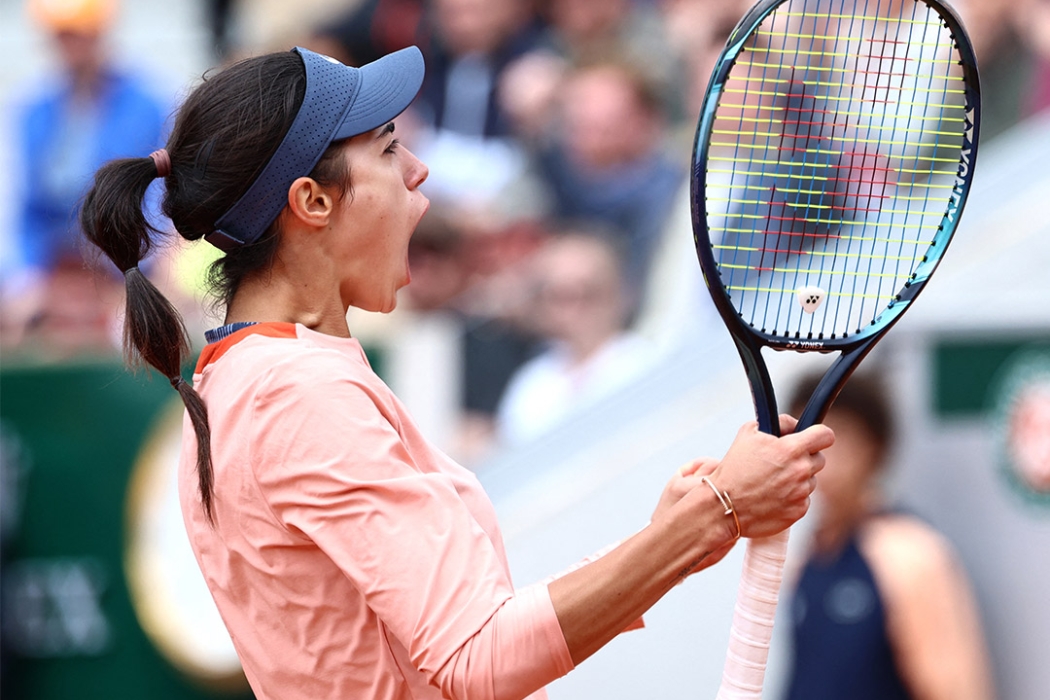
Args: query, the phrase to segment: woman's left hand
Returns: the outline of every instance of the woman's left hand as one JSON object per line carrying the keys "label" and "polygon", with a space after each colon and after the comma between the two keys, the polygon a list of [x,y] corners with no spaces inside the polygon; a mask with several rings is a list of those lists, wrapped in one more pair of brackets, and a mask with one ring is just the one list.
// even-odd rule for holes
{"label": "woman's left hand", "polygon": [[[700,477],[710,475],[721,462],[713,457],[701,457],[683,465],[677,471],[668,482],[653,513],[652,520],[656,520],[679,501],[683,497],[694,488],[701,487],[708,488],[700,481]],[[722,547],[713,551],[703,559],[703,567],[697,567],[697,571],[716,563],[726,556],[736,543],[736,540],[731,540]]]}
{"label": "woman's left hand", "polygon": [[719,460],[709,457],[701,457],[683,465],[667,483],[650,520],[656,520],[695,487],[703,485],[699,477],[711,474],[719,464]]}

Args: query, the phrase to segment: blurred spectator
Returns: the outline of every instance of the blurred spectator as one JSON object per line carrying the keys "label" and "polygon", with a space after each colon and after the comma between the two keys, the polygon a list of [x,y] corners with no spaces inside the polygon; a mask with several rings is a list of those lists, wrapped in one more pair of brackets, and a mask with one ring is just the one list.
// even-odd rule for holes
{"label": "blurred spectator", "polygon": [[[836,443],[825,452],[826,466],[818,476],[814,513],[817,517],[810,555],[794,595],[791,611],[796,654],[789,673],[788,700],[879,700],[917,698],[936,700],[990,700],[993,696],[991,674],[979,616],[967,577],[948,542],[924,521],[888,507],[879,486],[893,443],[892,412],[880,385],[874,378],[855,375],[845,386],[823,422],[835,431]],[[821,376],[807,376],[798,384],[790,412],[799,415]]]}
{"label": "blurred spectator", "polygon": [[550,29],[546,38],[562,56],[566,56],[572,63],[585,62],[596,56],[607,55],[613,51],[622,51],[624,60],[664,60],[653,54],[666,54],[667,47],[662,19],[652,4],[630,0],[548,0],[545,13]]}
{"label": "blurred spectator", "polygon": [[540,34],[530,0],[433,0],[431,17],[432,29],[427,54],[427,74],[418,104],[427,122],[440,131],[448,131],[465,136],[486,137],[511,136],[511,131],[495,99],[498,76],[508,63],[536,46]]}
{"label": "blurred spectator", "polygon": [[644,66],[654,91],[663,103],[664,111],[677,121],[683,108],[681,85],[684,75],[684,55],[668,34],[667,23],[655,3],[643,3],[630,0],[552,0],[542,5],[541,17],[546,21],[539,45],[506,68],[500,87],[500,104],[513,124],[516,135],[531,143],[539,142],[545,136],[556,108],[555,99],[563,80],[569,72],[581,66],[607,59],[635,66]]}
{"label": "blurred spectator", "polygon": [[[664,349],[683,342],[682,332],[692,332],[680,320],[689,317],[703,337],[720,337],[725,329],[712,304],[695,257],[691,252],[694,248],[690,191],[691,177],[682,177],[673,198],[673,202],[649,266],[640,300],[641,306],[631,327]],[[690,161],[698,118],[713,68],[733,28],[752,4],[752,0],[658,0],[667,25],[668,40],[683,61],[685,74],[678,86],[687,119],[674,125],[669,141],[669,150],[682,156],[683,163]]]}
{"label": "blurred spectator", "polygon": [[417,312],[427,312],[445,310],[455,307],[457,300],[470,284],[471,273],[465,250],[464,234],[449,216],[438,208],[428,212],[418,226],[409,243],[409,258],[412,282],[403,292],[408,306]]}
{"label": "blurred spectator", "polygon": [[623,388],[645,371],[652,359],[651,347],[639,337],[626,330],[629,302],[616,243],[609,238],[578,231],[572,231],[555,236],[537,254],[532,263],[536,285],[534,315],[536,328],[549,344],[549,348],[522,366],[512,377],[497,411],[497,438],[504,445],[521,444],[542,434],[573,413]]}
{"label": "blurred spectator", "polygon": [[288,50],[297,45],[338,53],[332,42],[328,41],[323,46],[313,40],[318,27],[325,27],[358,6],[361,0],[271,0],[207,0],[212,4],[209,8],[211,33],[220,48],[225,45],[227,59],[232,60],[245,57],[259,52]]}
{"label": "blurred spectator", "polygon": [[630,0],[549,0],[545,13],[549,27],[544,42],[574,67],[591,62],[601,57],[614,57],[627,64],[644,65],[663,99],[669,104],[676,101],[677,92],[669,88],[680,79],[678,56],[669,43],[665,23],[655,4]]}
{"label": "blurred spectator", "polygon": [[411,45],[421,44],[426,47],[426,38],[423,25],[425,6],[424,0],[363,0],[329,21],[321,24],[314,32],[309,44],[311,48],[336,58],[348,65],[360,66],[378,59],[384,55]]}
{"label": "blurred spectator", "polygon": [[160,146],[164,117],[163,107],[139,80],[123,72],[110,62],[104,38],[115,9],[113,0],[65,0],[61,2],[34,0],[29,5],[35,16],[48,31],[61,62],[61,73],[30,103],[20,124],[26,181],[19,238],[24,263],[44,271],[52,268],[65,258],[80,258],[74,212],[96,168],[112,158],[145,155]]}
{"label": "blurred spectator", "polygon": [[84,269],[75,212],[95,170],[104,162],[118,157],[145,156],[161,145],[165,116],[162,105],[141,81],[113,65],[105,41],[116,11],[116,0],[29,0],[28,10],[48,33],[60,62],[60,69],[28,103],[17,126],[22,165],[15,236],[17,261],[5,261],[2,319],[6,346],[21,342],[27,332],[69,347],[77,345],[79,336],[89,348],[107,336],[111,291]]}
{"label": "blurred spectator", "polygon": [[1031,48],[1024,38],[1025,29],[1019,21],[1019,9],[1028,3],[1012,0],[957,0],[954,4],[960,15],[974,48],[978,62],[982,94],[981,139],[986,141],[1002,133],[1026,117],[1029,94],[1035,79],[1035,57]]}
{"label": "blurred spectator", "polygon": [[414,109],[426,127],[414,145],[414,150],[431,170],[424,190],[431,198],[449,201],[461,208],[490,208],[497,199],[532,197],[519,190],[513,195],[506,194],[525,176],[527,160],[508,117],[498,99],[501,75],[511,62],[535,48],[541,35],[531,0],[433,0],[428,17],[428,32],[423,44],[428,71]]}
{"label": "blurred spectator", "polygon": [[660,0],[660,5],[666,22],[668,41],[674,52],[682,57],[684,66],[678,88],[683,94],[682,101],[685,113],[683,128],[684,137],[680,145],[684,149],[691,149],[693,135],[695,131],[705,92],[718,57],[723,49],[733,29],[753,3],[752,0]]}
{"label": "blurred spectator", "polygon": [[416,229],[409,246],[412,283],[403,290],[398,309],[391,315],[381,343],[385,350],[389,380],[429,437],[438,446],[468,466],[477,462],[491,446],[496,406],[512,373],[535,353],[536,339],[526,323],[526,275],[522,261],[536,250],[544,234],[537,228],[522,222],[510,225],[464,218],[438,205],[432,208]]}
{"label": "blurred spectator", "polygon": [[[457,284],[469,289],[482,280],[487,293],[475,290],[449,301],[470,327],[489,328],[494,320],[502,327],[500,306],[506,299],[501,280],[518,243],[530,238],[507,234],[507,221],[538,220],[547,210],[542,189],[527,175],[527,158],[497,93],[503,71],[514,59],[536,47],[540,31],[531,0],[361,0],[326,22],[320,23],[303,43],[311,48],[357,65],[413,43],[421,47],[426,58],[427,71],[423,89],[413,106],[398,119],[399,138],[427,163],[431,174],[422,188],[434,204],[430,219],[442,218],[440,227],[455,231],[455,240],[433,241],[425,230],[415,236],[418,269],[406,298],[420,310],[436,311],[447,307],[437,298]],[[491,253],[500,258],[500,272],[480,269],[494,262]],[[431,264],[442,267],[440,274],[430,275]],[[492,359],[483,354],[470,368]],[[449,265],[461,266],[455,273]]]}
{"label": "blurred spectator", "polygon": [[[420,222],[409,244],[410,285],[401,290],[397,307],[391,314],[382,316],[383,325],[369,342],[373,349],[381,349],[382,371],[386,380],[413,414],[420,428],[432,443],[455,458],[460,458],[457,437],[460,422],[464,375],[462,359],[463,318],[457,302],[471,278],[463,248],[463,234],[453,221],[438,207],[432,209]],[[355,336],[362,340],[361,326],[354,317]]]}
{"label": "blurred spectator", "polygon": [[969,36],[977,58],[981,81],[982,101],[981,137],[984,142],[1003,133],[1019,122],[1050,104],[1050,3],[1046,0],[953,0],[952,5],[957,11]]}
{"label": "blurred spectator", "polygon": [[1050,0],[1025,0],[1013,6],[1017,23],[1032,55],[1032,68],[1025,102],[1023,106],[1023,116],[1029,116],[1050,108]]}
{"label": "blurred spectator", "polygon": [[513,374],[540,349],[534,322],[533,281],[529,259],[547,242],[549,234],[535,222],[525,219],[502,223],[475,219],[463,227],[467,238],[465,250],[472,277],[470,288],[459,300],[459,307],[464,311],[462,419],[459,438],[462,453],[474,460],[482,456],[492,443],[498,405]]}
{"label": "blurred spectator", "polygon": [[32,353],[36,359],[46,358],[57,361],[84,354],[111,355],[121,344],[121,333],[116,313],[123,303],[122,284],[111,278],[99,280],[79,261],[66,259],[54,266],[42,280],[38,288],[23,301],[32,303],[31,311],[22,326],[8,327],[6,323],[2,326],[5,337],[3,343],[5,349],[17,349],[24,354]]}
{"label": "blurred spectator", "polygon": [[598,222],[621,235],[626,256],[625,275],[632,295],[637,297],[644,284],[652,255],[685,172],[686,152],[672,158],[666,150],[668,134],[667,121],[660,98],[648,78],[637,69],[622,62],[604,61],[578,67],[567,77],[559,96],[560,117],[551,142],[537,156],[537,170],[551,190],[553,217],[566,221],[580,220]]}
{"label": "blurred spectator", "polygon": [[516,137],[529,148],[533,148],[547,136],[561,83],[568,69],[568,63],[561,57],[549,50],[539,49],[527,53],[510,64],[501,74],[497,98],[501,108],[511,124]]}

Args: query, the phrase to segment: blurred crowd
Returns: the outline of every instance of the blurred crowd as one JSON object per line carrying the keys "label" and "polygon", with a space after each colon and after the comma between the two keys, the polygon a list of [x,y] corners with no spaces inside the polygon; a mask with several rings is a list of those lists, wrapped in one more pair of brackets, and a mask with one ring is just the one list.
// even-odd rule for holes
{"label": "blurred crowd", "polygon": [[[248,54],[303,45],[356,66],[413,43],[426,54],[427,78],[418,100],[396,125],[399,138],[431,167],[424,189],[433,203],[410,247],[412,278],[394,315],[351,319],[351,328],[374,351],[381,371],[438,444],[468,464],[482,458],[493,446],[535,439],[564,416],[616,389],[655,359],[680,325],[656,312],[670,303],[664,294],[702,293],[700,288],[667,281],[681,266],[662,248],[669,240],[688,241],[680,229],[689,218],[673,214],[687,205],[688,169],[695,122],[714,61],[751,0],[302,0],[298,2],[199,0],[201,29],[210,37],[210,64],[220,65]],[[118,352],[122,280],[78,243],[75,210],[95,168],[110,158],[146,155],[164,143],[172,96],[158,96],[149,76],[135,70],[135,57],[116,56],[108,37],[121,14],[117,0],[28,0],[25,11],[49,38],[56,68],[52,76],[25,76],[40,87],[14,108],[19,178],[9,249],[0,263],[0,346],[5,357],[65,358]],[[1050,0],[955,0],[980,57],[985,110],[983,138],[992,138],[1050,104]],[[182,308],[196,340],[222,317],[201,318],[197,308],[206,266],[218,253],[174,244],[152,256],[150,274]]]}

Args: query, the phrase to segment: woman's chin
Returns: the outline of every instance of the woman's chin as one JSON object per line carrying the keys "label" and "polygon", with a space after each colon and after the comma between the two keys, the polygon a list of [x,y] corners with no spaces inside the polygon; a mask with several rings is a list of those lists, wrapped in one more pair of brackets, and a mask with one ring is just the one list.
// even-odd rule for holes
{"label": "woman's chin", "polygon": [[[381,308],[376,310],[380,313],[390,313],[396,309],[398,302],[398,295],[396,291],[381,303]],[[404,286],[403,284],[399,288]]]}

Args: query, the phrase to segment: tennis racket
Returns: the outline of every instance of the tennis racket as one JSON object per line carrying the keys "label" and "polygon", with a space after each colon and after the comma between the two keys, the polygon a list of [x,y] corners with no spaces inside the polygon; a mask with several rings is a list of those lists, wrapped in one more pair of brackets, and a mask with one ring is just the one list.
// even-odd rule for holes
{"label": "tennis racket", "polygon": [[[838,353],[799,418],[798,431],[820,421],[851,373],[921,292],[940,261],[958,225],[972,181],[980,121],[980,92],[974,52],[955,12],[938,0],[762,0],[738,23],[716,65],[699,118],[693,154],[692,211],[696,249],[709,291],[741,355],[753,396],[760,430],[778,435],[777,403],[761,349]],[[774,538],[748,541],[719,700],[760,698],[787,543],[787,531]]]}

